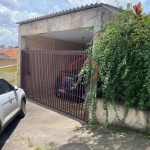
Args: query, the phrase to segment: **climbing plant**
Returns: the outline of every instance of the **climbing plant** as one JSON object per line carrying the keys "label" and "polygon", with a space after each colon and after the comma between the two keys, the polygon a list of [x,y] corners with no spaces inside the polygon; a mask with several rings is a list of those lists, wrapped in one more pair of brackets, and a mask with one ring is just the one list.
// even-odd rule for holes
{"label": "climbing plant", "polygon": [[[91,86],[90,90],[87,94],[88,101],[84,101],[88,104],[88,108],[92,113],[92,118],[90,121],[91,124],[96,122],[96,108],[97,100],[95,97],[95,93],[102,93],[103,108],[106,112],[106,121],[105,125],[108,126],[108,102],[111,101],[114,105],[115,112],[117,116],[117,111],[115,106],[115,102],[117,99],[123,101],[123,104],[127,107],[132,106],[140,109],[145,110],[150,108],[150,15],[142,14],[141,4],[136,5],[132,7],[128,2],[126,10],[121,9],[118,15],[112,20],[106,23],[103,27],[98,39],[95,43],[91,42],[88,49],[86,50],[86,54],[88,59],[92,60],[98,64],[98,77],[96,81],[101,83],[101,87],[97,88],[94,87],[93,81],[91,81]],[[89,79],[92,75],[92,71],[95,71],[95,66],[86,60],[82,69],[79,74],[79,80],[84,72],[85,80],[86,85]]]}

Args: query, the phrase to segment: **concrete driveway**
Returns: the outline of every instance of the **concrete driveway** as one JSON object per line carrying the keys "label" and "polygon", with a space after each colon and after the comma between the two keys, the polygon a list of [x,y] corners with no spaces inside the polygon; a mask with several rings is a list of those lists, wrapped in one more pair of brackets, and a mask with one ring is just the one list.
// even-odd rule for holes
{"label": "concrete driveway", "polygon": [[150,133],[140,132],[123,128],[118,128],[114,127],[104,128],[100,126],[97,130],[92,131],[86,130],[86,126],[82,126],[83,122],[75,120],[51,110],[40,106],[31,102],[27,101],[27,114],[25,118],[21,120],[17,118],[6,128],[0,137],[0,149],[5,150],[46,150],[106,150],[104,149],[111,150],[115,149],[118,150],[135,150],[133,149],[140,150],[150,150]]}

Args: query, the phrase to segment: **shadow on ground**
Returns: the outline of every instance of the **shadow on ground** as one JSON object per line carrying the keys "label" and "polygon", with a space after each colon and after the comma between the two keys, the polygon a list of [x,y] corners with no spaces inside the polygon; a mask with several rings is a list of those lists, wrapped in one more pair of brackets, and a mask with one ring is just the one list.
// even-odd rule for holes
{"label": "shadow on ground", "polygon": [[4,130],[0,135],[0,149],[2,149],[2,148],[13,132],[17,126],[19,124],[20,120],[19,118],[15,118]]}
{"label": "shadow on ground", "polygon": [[[79,133],[80,133],[80,135],[73,136],[71,139],[69,139],[67,143],[62,145],[61,146],[56,143],[49,143],[50,148],[53,150],[97,150],[106,150],[104,149],[111,150],[150,150],[150,133],[146,132],[144,133],[133,130],[128,129],[124,128],[114,127],[105,128],[103,127],[99,127],[98,129],[91,131],[88,130],[88,131],[84,128],[80,129],[77,131],[74,132]],[[84,132],[89,132],[87,133],[91,136],[84,137]],[[80,136],[81,134],[81,132],[83,136]]]}

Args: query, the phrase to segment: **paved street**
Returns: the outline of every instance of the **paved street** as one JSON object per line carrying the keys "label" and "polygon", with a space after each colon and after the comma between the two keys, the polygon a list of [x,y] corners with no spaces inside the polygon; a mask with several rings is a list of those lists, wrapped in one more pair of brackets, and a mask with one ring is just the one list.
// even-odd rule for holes
{"label": "paved street", "polygon": [[31,102],[27,101],[27,114],[25,118],[21,120],[17,118],[6,128],[0,137],[0,143],[1,147],[0,149],[5,150],[34,150],[36,146],[40,146],[44,150],[106,150],[104,149],[111,150],[150,150],[150,133],[143,133],[123,128],[114,127],[104,128],[100,126],[97,130],[91,131],[87,130],[85,125],[82,126],[83,123],[49,109],[40,106]]}

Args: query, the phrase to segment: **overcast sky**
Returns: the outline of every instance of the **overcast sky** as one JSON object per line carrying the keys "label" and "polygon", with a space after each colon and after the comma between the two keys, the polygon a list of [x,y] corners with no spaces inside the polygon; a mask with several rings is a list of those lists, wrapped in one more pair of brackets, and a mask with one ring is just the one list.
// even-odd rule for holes
{"label": "overcast sky", "polygon": [[[18,25],[15,24],[16,22],[24,20],[31,18],[48,14],[59,11],[64,10],[75,7],[92,3],[96,3],[96,2],[100,3],[100,2],[112,5],[116,5],[115,0],[0,0],[0,45],[3,44],[6,46],[11,45],[18,45]],[[150,12],[150,0],[133,0],[133,3],[136,4],[139,2],[141,2],[144,9],[145,14],[146,13]],[[129,0],[118,0],[120,1],[120,5],[125,6],[126,4]]]}

